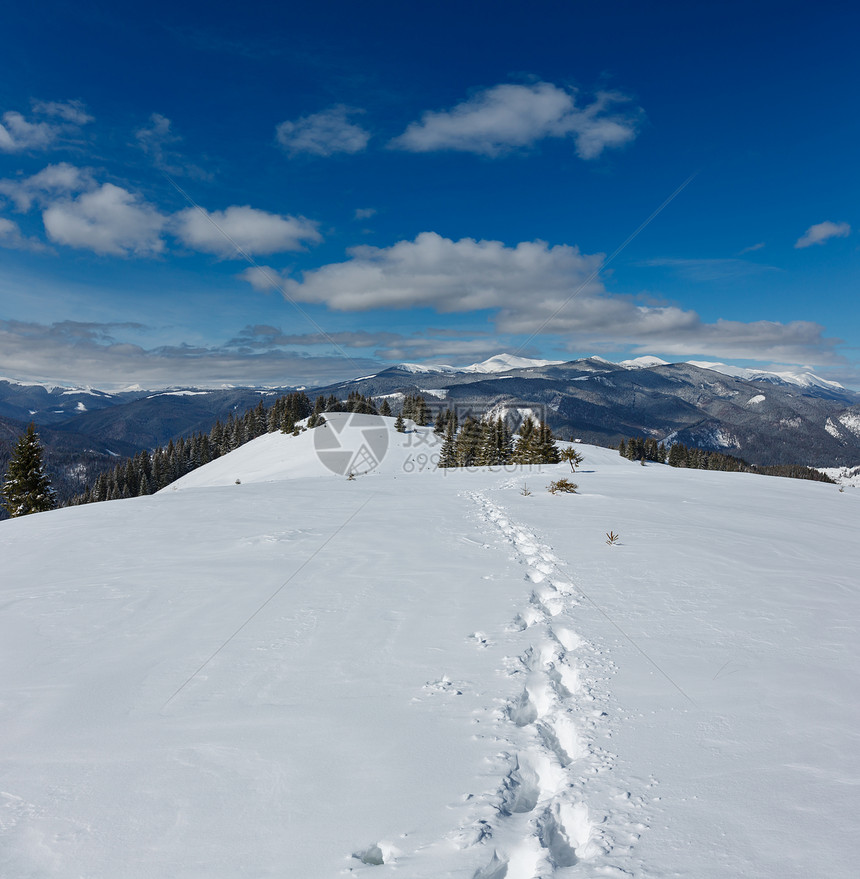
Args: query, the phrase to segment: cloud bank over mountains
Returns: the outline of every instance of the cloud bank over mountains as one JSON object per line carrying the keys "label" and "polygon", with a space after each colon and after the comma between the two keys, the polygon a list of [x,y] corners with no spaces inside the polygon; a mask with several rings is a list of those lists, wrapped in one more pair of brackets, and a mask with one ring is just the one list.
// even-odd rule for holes
{"label": "cloud bank over mountains", "polygon": [[678,356],[694,351],[744,358],[833,363],[842,362],[835,350],[839,340],[825,339],[823,326],[810,322],[730,321],[704,322],[695,311],[668,305],[647,305],[629,297],[610,294],[600,277],[604,254],[584,255],[575,247],[535,241],[509,246],[497,241],[454,240],[426,231],[411,241],[401,241],[387,248],[353,247],[348,260],[304,272],[300,279],[284,276],[271,267],[249,267],[240,275],[258,290],[279,289],[286,298],[303,303],[320,304],[337,311],[362,312],[377,309],[430,308],[439,313],[487,312],[498,332],[510,335],[551,335],[561,337],[568,351],[586,344],[601,346],[621,343],[633,346],[638,353],[656,348]]}

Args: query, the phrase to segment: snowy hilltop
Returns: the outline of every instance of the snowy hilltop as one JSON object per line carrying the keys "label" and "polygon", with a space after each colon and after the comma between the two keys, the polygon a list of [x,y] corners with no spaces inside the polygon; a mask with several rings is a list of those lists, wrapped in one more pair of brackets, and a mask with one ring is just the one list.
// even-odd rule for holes
{"label": "snowy hilltop", "polygon": [[[0,523],[0,662],[0,876],[104,879],[385,876],[413,879],[513,879],[657,876],[847,879],[856,875],[860,707],[854,696],[860,659],[860,548],[854,536],[860,492],[812,482],[631,463],[611,450],[576,444],[585,460],[573,475],[569,464],[437,470],[438,439],[428,427],[395,432],[393,418],[329,413],[324,426],[293,435],[269,433],[185,476],[156,495],[58,510]],[[563,476],[578,483],[576,494],[550,494],[545,487]]]}

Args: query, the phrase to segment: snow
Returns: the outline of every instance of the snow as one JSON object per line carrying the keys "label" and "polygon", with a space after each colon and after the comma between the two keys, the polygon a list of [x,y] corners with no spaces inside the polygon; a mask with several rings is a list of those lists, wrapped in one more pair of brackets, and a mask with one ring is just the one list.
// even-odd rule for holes
{"label": "snow", "polygon": [[520,369],[560,365],[566,361],[524,358],[519,356],[502,353],[483,361],[460,369],[464,372],[486,373],[503,372],[513,369]]}
{"label": "snow", "polygon": [[646,355],[632,359],[620,361],[619,365],[629,368],[649,368],[657,366],[668,365],[668,362],[652,355]]}
{"label": "snow", "polygon": [[860,415],[853,413],[846,413],[838,417],[838,420],[844,427],[857,436],[860,436]]}
{"label": "snow", "polygon": [[441,389],[434,389],[429,388],[425,389],[419,389],[419,392],[422,394],[431,396],[438,399],[446,399],[448,395],[448,390],[443,388]]}
{"label": "snow", "polygon": [[27,381],[22,381],[9,377],[0,376],[0,382],[5,382],[11,385],[22,387],[41,387],[50,392],[57,390],[69,391],[73,394],[79,391],[67,388],[67,386],[49,382]]}
{"label": "snow", "polygon": [[400,369],[414,373],[466,373],[489,374],[517,369],[523,369],[559,365],[567,361],[524,358],[519,356],[503,353],[493,356],[484,361],[466,366],[458,367],[440,364],[426,364],[404,363],[397,365]]}
{"label": "snow", "polygon": [[537,423],[542,420],[543,413],[530,407],[519,407],[507,405],[504,403],[498,403],[486,411],[486,417],[493,419],[499,418],[516,423],[524,421],[529,418]]}
{"label": "snow", "polygon": [[431,364],[401,363],[397,365],[398,369],[411,373],[418,374],[441,373],[455,373],[461,371],[457,368],[441,364],[429,365]]}
{"label": "snow", "polygon": [[60,390],[60,395],[85,395],[105,397],[111,396],[109,393],[88,387],[73,387],[52,382],[27,381],[23,381],[8,377],[0,376],[0,382],[5,382],[20,387],[41,387],[50,393]]}
{"label": "snow", "polygon": [[[578,495],[550,495],[544,487],[570,467],[436,471],[415,461],[438,450],[429,428],[396,434],[392,419],[329,415],[325,429],[263,436],[151,497],[71,508],[0,523],[0,664],[0,876],[100,879],[391,876],[413,879],[567,879],[605,876],[788,879],[854,877],[860,849],[854,827],[860,802],[858,671],[860,667],[859,494],[812,482],[634,464],[612,451],[583,445]],[[352,481],[328,471],[316,453],[333,435],[346,448],[384,436],[387,445],[379,468]],[[606,545],[609,530],[620,533],[619,545]]]}
{"label": "snow", "polygon": [[186,389],[182,390],[165,391],[150,395],[146,399],[152,399],[161,396],[190,396],[205,395],[209,393],[209,391],[201,390],[191,390]]}
{"label": "snow", "polygon": [[824,426],[826,431],[832,436],[837,439],[842,439],[842,435],[839,429],[832,419],[828,417],[826,421]]}
{"label": "snow", "polygon": [[766,401],[766,396],[760,394],[752,397],[747,401],[747,405],[754,405],[759,404]]}
{"label": "snow", "polygon": [[850,467],[816,468],[821,472],[827,475],[836,482],[842,486],[855,487],[860,487],[860,466]]}
{"label": "snow", "polygon": [[804,387],[818,387],[828,389],[845,390],[844,386],[837,382],[824,379],[808,371],[804,372],[786,371],[770,371],[739,367],[718,362],[696,361],[687,361],[689,365],[718,372],[729,376],[752,380],[767,381],[779,381]]}

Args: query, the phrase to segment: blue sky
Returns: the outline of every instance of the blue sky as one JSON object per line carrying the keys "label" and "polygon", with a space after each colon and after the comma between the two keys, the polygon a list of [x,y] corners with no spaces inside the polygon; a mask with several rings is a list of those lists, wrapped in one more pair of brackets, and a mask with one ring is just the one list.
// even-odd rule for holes
{"label": "blue sky", "polygon": [[857,43],[860,13],[852,4],[748,3],[479,3],[393,4],[171,4],[45,3],[33,11],[7,10],[0,101],[0,376],[106,387],[211,384],[321,384],[405,360],[468,364],[502,351],[557,360],[597,354],[614,360],[649,353],[670,360],[717,360],[766,368],[808,367],[823,376],[860,388],[860,312],[858,308]]}

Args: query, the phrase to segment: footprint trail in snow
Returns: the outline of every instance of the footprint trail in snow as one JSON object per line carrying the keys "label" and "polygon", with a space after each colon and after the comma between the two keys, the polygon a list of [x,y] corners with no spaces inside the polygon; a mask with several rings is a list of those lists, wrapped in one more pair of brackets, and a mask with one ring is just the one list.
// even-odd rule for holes
{"label": "footprint trail in snow", "polygon": [[592,732],[603,712],[595,710],[590,657],[594,652],[572,628],[570,615],[578,605],[573,584],[558,571],[558,559],[531,531],[511,521],[507,515],[480,493],[468,493],[478,506],[479,517],[500,531],[503,539],[513,547],[515,557],[526,569],[526,578],[534,585],[529,601],[512,622],[512,628],[529,632],[531,644],[512,664],[509,673],[523,680],[522,690],[503,709],[499,722],[499,738],[512,748],[502,755],[509,765],[494,802],[484,803],[484,815],[476,815],[474,822],[482,831],[469,834],[466,826],[457,835],[466,845],[482,842],[492,854],[488,862],[474,873],[474,879],[530,879],[565,875],[561,871],[608,852],[612,847],[601,816],[594,817],[587,802],[587,779],[612,767],[611,757],[593,744]]}
{"label": "footprint trail in snow", "polygon": [[[564,563],[527,528],[518,524],[480,492],[465,494],[476,504],[478,518],[512,548],[512,559],[522,565],[532,588],[508,628],[507,638],[527,642],[516,657],[505,658],[501,671],[508,678],[521,682],[512,695],[488,711],[480,729],[500,746],[489,775],[495,779],[484,793],[467,795],[463,801],[464,816],[448,836],[414,852],[415,856],[437,865],[437,875],[451,875],[444,869],[454,851],[474,865],[455,875],[475,879],[559,879],[578,876],[624,877],[632,874],[618,865],[632,849],[645,825],[641,822],[644,799],[607,780],[615,758],[596,743],[606,725],[609,694],[604,684],[613,664],[574,630],[579,590],[559,568]],[[480,631],[468,636],[480,650],[496,646],[496,641]],[[397,860],[393,857],[370,858],[353,855],[365,864],[389,864]],[[439,691],[451,683],[447,678],[426,686]],[[607,791],[617,805],[607,803]],[[601,793],[594,797],[595,784]]]}

